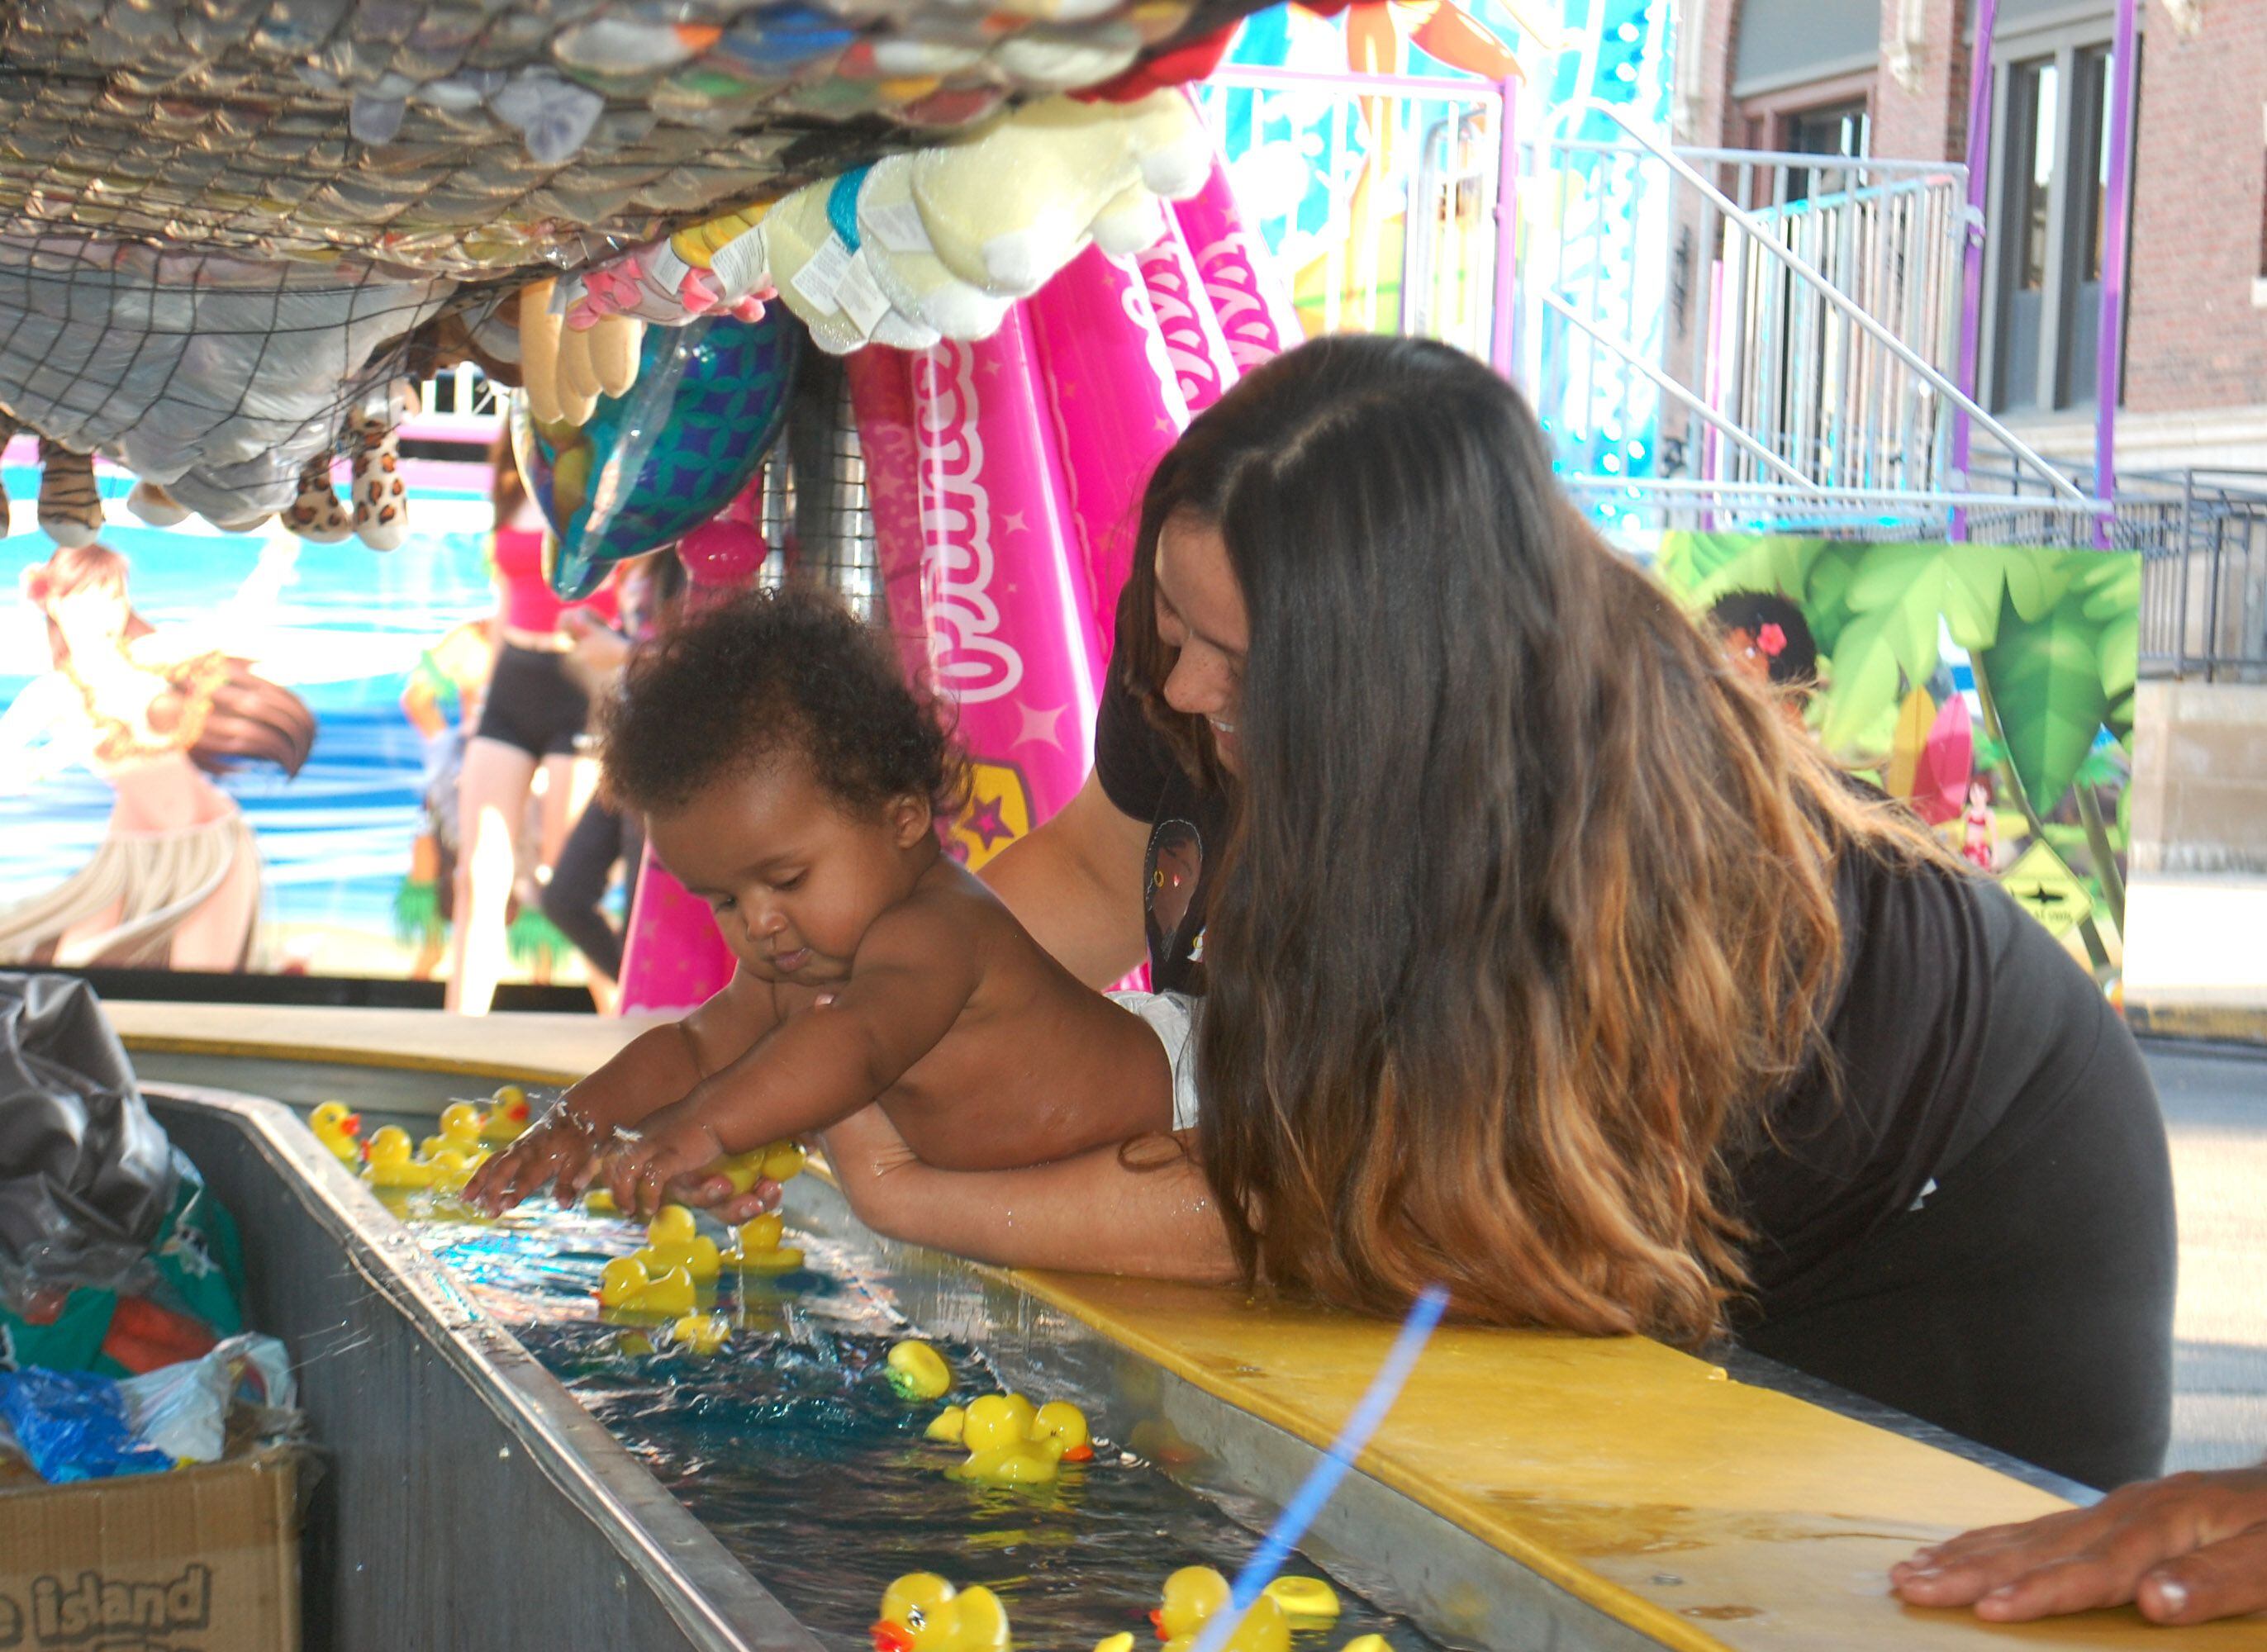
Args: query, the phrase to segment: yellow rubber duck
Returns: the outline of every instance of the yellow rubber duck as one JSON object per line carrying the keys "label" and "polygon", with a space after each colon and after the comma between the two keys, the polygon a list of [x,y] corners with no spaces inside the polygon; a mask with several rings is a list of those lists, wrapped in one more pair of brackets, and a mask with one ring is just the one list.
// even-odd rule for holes
{"label": "yellow rubber duck", "polygon": [[746,1195],[760,1179],[783,1184],[803,1173],[808,1157],[803,1148],[796,1141],[781,1141],[740,1154],[729,1156],[719,1167],[737,1195]]}
{"label": "yellow rubber duck", "polygon": [[1341,1603],[1334,1589],[1324,1579],[1284,1575],[1271,1582],[1263,1592],[1280,1607],[1295,1632],[1318,1629],[1336,1621],[1341,1614]]}
{"label": "yellow rubber duck", "polygon": [[591,1215],[620,1215],[620,1208],[610,1190],[603,1187],[593,1187],[586,1193],[583,1202],[585,1210]]}
{"label": "yellow rubber duck", "polygon": [[1345,1644],[1340,1652],[1394,1652],[1391,1643],[1382,1634],[1372,1633],[1355,1637]]}
{"label": "yellow rubber duck", "polygon": [[646,1229],[648,1244],[634,1254],[651,1276],[660,1276],[680,1268],[698,1283],[715,1283],[722,1269],[721,1252],[714,1241],[700,1232],[693,1211],[680,1204],[661,1208]]}
{"label": "yellow rubber duck", "polygon": [[737,1231],[734,1246],[724,1256],[724,1260],[745,1273],[787,1273],[803,1268],[805,1255],[802,1249],[782,1244],[783,1221],[774,1213],[758,1217],[742,1224]]}
{"label": "yellow rubber duck", "polygon": [[444,1151],[451,1151],[464,1161],[468,1174],[489,1156],[482,1143],[483,1117],[479,1109],[469,1103],[455,1102],[444,1109],[438,1118],[439,1134],[426,1138],[421,1145],[420,1156],[431,1162]]}
{"label": "yellow rubber duck", "polygon": [[1051,1442],[1059,1450],[1060,1461],[1075,1464],[1092,1460],[1090,1429],[1082,1412],[1067,1401],[1054,1400],[1040,1405],[1028,1431],[1033,1442]]}
{"label": "yellow rubber duck", "polygon": [[674,1319],[692,1313],[697,1305],[698,1291],[691,1274],[681,1267],[654,1276],[635,1255],[610,1261],[604,1269],[598,1295],[601,1306],[611,1310]]}
{"label": "yellow rubber duck", "polygon": [[493,1104],[482,1118],[480,1133],[481,1140],[495,1145],[509,1144],[525,1132],[532,1122],[530,1101],[525,1088],[516,1084],[507,1084],[498,1088],[492,1099]]}
{"label": "yellow rubber duck", "polygon": [[929,1343],[909,1339],[892,1345],[887,1356],[887,1378],[900,1398],[907,1400],[939,1399],[950,1389],[952,1378],[949,1365]]}
{"label": "yellow rubber duck", "polygon": [[360,1137],[361,1120],[359,1115],[348,1109],[344,1104],[334,1100],[318,1105],[310,1116],[309,1127],[318,1140],[342,1162],[353,1166],[362,1162],[363,1146]]}
{"label": "yellow rubber duck", "polygon": [[[967,1462],[952,1472],[957,1476],[979,1480],[1041,1480],[1053,1479],[1056,1463],[1083,1463],[1092,1459],[1091,1432],[1083,1413],[1067,1402],[1058,1400],[1036,1407],[1023,1396],[1009,1393],[984,1397],[967,1407],[947,1406],[923,1431],[926,1439],[966,1446],[972,1453]],[[925,1344],[899,1344],[925,1349]]]}
{"label": "yellow rubber duck", "polygon": [[[1207,1622],[1218,1612],[1232,1609],[1232,1593],[1226,1577],[1209,1567],[1188,1567],[1177,1571],[1165,1581],[1160,1608],[1151,1617],[1167,1644],[1166,1652],[1188,1652]],[[1226,1643],[1224,1652],[1288,1652],[1291,1625],[1279,1603],[1265,1593],[1251,1607]]]}
{"label": "yellow rubber duck", "polygon": [[1056,1415],[1045,1429],[1038,1424],[1038,1410],[1025,1398],[1012,1393],[983,1396],[966,1407],[962,1422],[962,1442],[971,1452],[965,1462],[950,1471],[956,1478],[990,1483],[1045,1484],[1056,1479],[1058,1467],[1074,1444],[1085,1447],[1083,1417],[1079,1418],[1075,1437]]}
{"label": "yellow rubber duck", "polygon": [[1094,1652],[1133,1652],[1135,1642],[1134,1634],[1127,1632],[1121,1632],[1104,1638],[1097,1643]]}
{"label": "yellow rubber duck", "polygon": [[679,1318],[671,1327],[670,1335],[673,1344],[685,1348],[701,1357],[713,1356],[723,1348],[730,1337],[731,1326],[722,1315],[693,1313]]}
{"label": "yellow rubber duck", "polygon": [[884,1595],[879,1617],[870,1628],[876,1652],[1007,1652],[1010,1630],[1003,1606],[993,1591],[980,1585],[960,1590],[938,1575],[917,1572],[897,1579]]}
{"label": "yellow rubber duck", "polygon": [[456,1148],[446,1144],[434,1145],[429,1144],[429,1151],[421,1155],[421,1161],[431,1173],[430,1186],[437,1191],[447,1193],[460,1192],[468,1182],[476,1165]]}
{"label": "yellow rubber duck", "polygon": [[395,1189],[427,1188],[436,1184],[435,1166],[415,1157],[410,1137],[398,1127],[387,1126],[378,1130],[369,1141],[363,1179],[374,1188]]}

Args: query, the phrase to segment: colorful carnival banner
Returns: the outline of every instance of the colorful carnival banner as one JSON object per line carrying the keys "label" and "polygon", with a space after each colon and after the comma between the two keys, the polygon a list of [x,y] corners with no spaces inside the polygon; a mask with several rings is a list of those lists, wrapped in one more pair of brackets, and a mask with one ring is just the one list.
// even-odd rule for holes
{"label": "colorful carnival banner", "polygon": [[2105,972],[2121,957],[2141,572],[2138,555],[2030,547],[1676,533],[1664,537],[1655,572],[1692,612],[1713,617],[1734,649],[1763,663],[1816,656],[1816,687],[1801,700],[1803,722],[1830,754],[1905,799],[1977,865],[1993,873],[2035,916]]}
{"label": "colorful carnival banner", "polygon": [[195,522],[161,530],[121,512],[125,477],[101,477],[110,512],[99,550],[62,552],[29,521],[37,471],[11,464],[6,473],[18,530],[0,544],[0,961],[213,968],[398,978],[432,970],[442,954],[428,794],[468,695],[476,698],[490,659],[482,625],[496,609],[487,552],[491,517],[486,465],[417,465],[415,532],[385,556],[356,543],[308,544],[274,527],[255,535],[225,535]]}

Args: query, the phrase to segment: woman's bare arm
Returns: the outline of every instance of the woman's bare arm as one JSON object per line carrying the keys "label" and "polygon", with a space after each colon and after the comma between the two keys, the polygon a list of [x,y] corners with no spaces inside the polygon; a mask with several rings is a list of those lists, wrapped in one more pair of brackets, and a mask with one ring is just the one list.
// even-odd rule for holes
{"label": "woman's bare arm", "polygon": [[1001,1266],[1054,1268],[1207,1283],[1232,1282],[1238,1274],[1211,1188],[1191,1152],[1189,1138],[1148,1140],[1016,1171],[944,1172],[919,1162],[878,1107],[869,1107],[823,1132],[829,1163],[854,1212],[879,1233]]}
{"label": "woman's bare arm", "polygon": [[1060,811],[988,862],[979,874],[1036,940],[1079,979],[1096,988],[1108,987],[1141,962],[1146,950],[1141,886],[1149,827],[1117,809],[1091,772],[1080,790]]}

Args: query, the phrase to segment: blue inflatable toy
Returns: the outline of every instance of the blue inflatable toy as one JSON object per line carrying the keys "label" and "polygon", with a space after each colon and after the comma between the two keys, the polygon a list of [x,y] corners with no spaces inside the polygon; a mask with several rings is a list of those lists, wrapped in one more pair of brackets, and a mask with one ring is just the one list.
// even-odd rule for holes
{"label": "blue inflatable toy", "polygon": [[595,591],[614,563],[665,546],[723,511],[750,479],[779,434],[789,399],[802,334],[779,305],[757,323],[715,317],[679,328],[648,327],[636,383],[621,397],[602,397],[584,425],[537,423],[518,398],[513,417],[514,449],[524,481],[548,522],[557,541],[547,577],[561,597],[576,600]]}

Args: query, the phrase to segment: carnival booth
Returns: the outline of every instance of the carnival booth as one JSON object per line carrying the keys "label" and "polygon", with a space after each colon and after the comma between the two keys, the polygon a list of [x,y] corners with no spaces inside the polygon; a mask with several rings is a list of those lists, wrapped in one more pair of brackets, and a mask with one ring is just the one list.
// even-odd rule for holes
{"label": "carnival booth", "polygon": [[[20,1024],[108,1079],[55,1090],[47,1238],[99,1207],[118,1241],[74,1272],[26,1241],[0,1172],[0,1408],[49,1485],[1,1489],[0,1647],[77,1644],[108,1625],[145,1644],[326,1647],[1065,1648],[1416,1652],[1423,1648],[1970,1647],[1995,1631],[1896,1605],[1879,1580],[1917,1542],[2054,1509],[2080,1489],[1754,1358],[1714,1364],[1647,1342],[1434,1327],[1436,1302],[1397,1327],[1206,1290],[994,1271],[876,1239],[793,1143],[729,1162],[736,1184],[786,1183],[784,1212],[721,1232],[679,1206],[638,1224],[599,1198],[484,1219],[457,1198],[473,1168],[637,1029],[636,1020],[156,1002],[33,998]],[[423,511],[486,514],[485,479],[429,488],[436,381],[498,387],[554,616],[611,588],[616,566],[673,545],[696,603],[708,592],[824,570],[896,639],[906,672],[950,703],[973,779],[946,849],[974,869],[1066,804],[1083,781],[1141,486],[1161,453],[1248,368],[1344,315],[1346,258],[1314,248],[1280,271],[1199,106],[1247,0],[825,0],[825,4],[99,0],[9,11],[0,203],[0,384],[18,487],[24,676],[7,749],[26,765],[80,721],[179,770],[181,818],[132,815],[125,779],[50,891],[0,910],[0,960],[14,965],[238,969],[258,949],[262,861],[229,770],[308,771],[327,725],[244,652],[165,647],[99,537],[161,528],[246,559],[238,609],[283,600],[299,552],[385,592]],[[619,1004],[630,1017],[700,1004],[731,971],[709,911],[644,858],[623,939]],[[1484,83],[1507,156],[1517,54],[1448,0],[1354,7],[1346,73],[1401,74],[1405,44]],[[128,1505],[152,1402],[130,1383],[256,1332],[282,1343],[206,1363],[216,1458],[160,1478],[188,1512]],[[1453,259],[1393,274],[1469,319],[1509,281],[1508,239],[1467,190]],[[55,1393],[9,1380],[40,1349],[76,1374]],[[2089,1646],[2164,1640],[2125,1618],[2075,1630]],[[1392,133],[1373,125],[1348,177],[1383,176]],[[102,1419],[99,1466],[55,1410]],[[2181,1646],[2258,1645],[2241,1627],[2186,1634]],[[201,1199],[234,1214],[224,1238],[189,1222]],[[54,1330],[100,1306],[81,1348]],[[252,1501],[219,1517],[233,1465]],[[850,521],[870,563],[829,547]]]}

